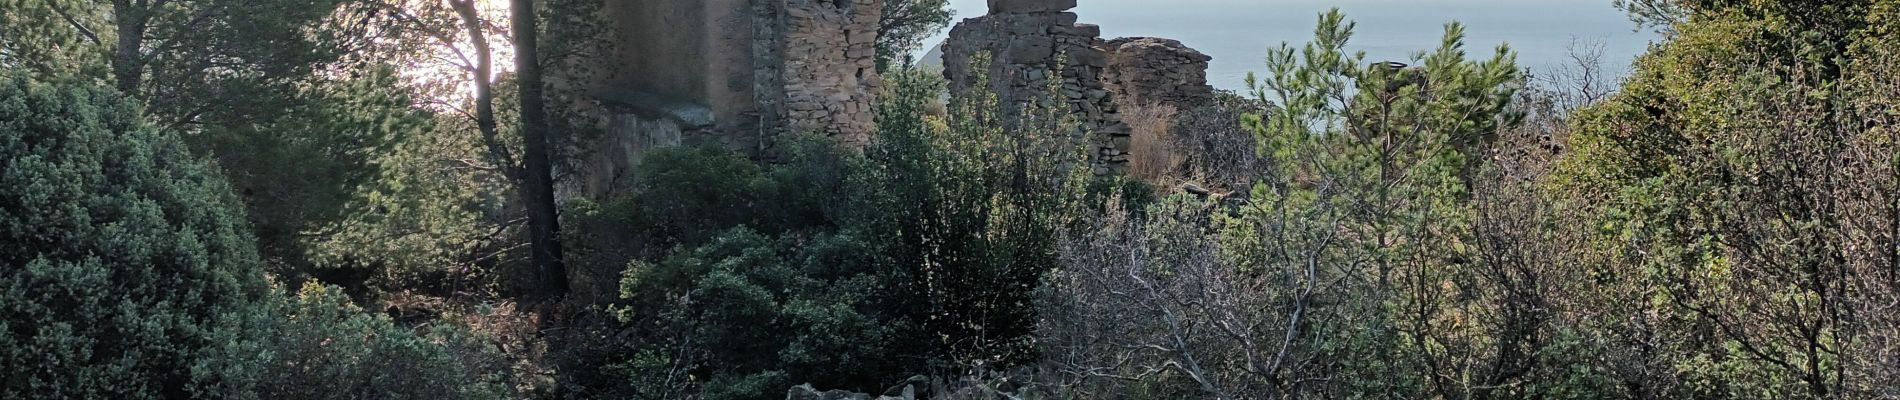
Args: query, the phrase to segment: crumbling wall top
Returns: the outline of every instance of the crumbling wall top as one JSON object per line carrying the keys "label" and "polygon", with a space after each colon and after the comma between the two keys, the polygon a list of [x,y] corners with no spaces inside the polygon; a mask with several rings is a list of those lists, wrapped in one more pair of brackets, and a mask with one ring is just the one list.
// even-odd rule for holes
{"label": "crumbling wall top", "polygon": [[988,0],[989,14],[1011,13],[1062,12],[1077,8],[1077,0]]}
{"label": "crumbling wall top", "polygon": [[1173,39],[1141,37],[1115,39],[1103,43],[1102,50],[1109,55],[1109,65],[1106,69],[1105,83],[1126,106],[1164,105],[1184,110],[1212,101],[1214,94],[1213,87],[1207,83],[1207,71],[1212,58]]}
{"label": "crumbling wall top", "polygon": [[1107,55],[1098,48],[1100,29],[1093,25],[1077,23],[1077,15],[1068,11],[1076,6],[1076,0],[991,0],[989,14],[965,20],[954,27],[943,48],[943,68],[953,96],[994,94],[1005,116],[1053,96],[1076,114],[1080,131],[1072,135],[1096,147],[1095,162],[1099,172],[1120,171],[1126,167],[1129,129],[1121,120],[1112,93],[1103,87],[1102,75],[1109,62]]}

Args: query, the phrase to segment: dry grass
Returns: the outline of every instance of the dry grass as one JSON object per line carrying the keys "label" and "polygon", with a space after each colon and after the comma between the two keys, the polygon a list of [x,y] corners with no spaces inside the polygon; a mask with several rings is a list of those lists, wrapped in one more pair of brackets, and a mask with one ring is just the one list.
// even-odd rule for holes
{"label": "dry grass", "polygon": [[1158,186],[1167,186],[1179,182],[1181,178],[1183,159],[1169,144],[1173,121],[1177,112],[1172,106],[1134,106],[1123,114],[1124,122],[1128,124],[1132,130],[1129,152],[1129,174]]}

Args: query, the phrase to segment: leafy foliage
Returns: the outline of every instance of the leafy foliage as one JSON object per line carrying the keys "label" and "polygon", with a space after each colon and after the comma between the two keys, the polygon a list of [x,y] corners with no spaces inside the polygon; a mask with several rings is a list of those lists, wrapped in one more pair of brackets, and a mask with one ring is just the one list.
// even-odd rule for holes
{"label": "leafy foliage", "polygon": [[1065,239],[1062,273],[1052,276],[1043,305],[1052,309],[1043,330],[1052,355],[1088,394],[1151,393],[1158,397],[1195,395],[1216,398],[1272,398],[1313,396],[1466,398],[1508,383],[1515,372],[1490,368],[1510,357],[1486,352],[1497,331],[1455,322],[1488,317],[1483,311],[1515,301],[1474,296],[1495,282],[1478,277],[1471,183],[1483,169],[1481,154],[1500,129],[1514,122],[1507,108],[1521,80],[1509,49],[1501,46],[1488,59],[1466,60],[1461,25],[1448,24],[1440,48],[1414,56],[1421,65],[1411,69],[1370,62],[1346,49],[1354,26],[1336,11],[1321,16],[1314,40],[1300,49],[1286,44],[1268,55],[1268,77],[1255,82],[1254,95],[1269,113],[1247,115],[1242,124],[1257,137],[1260,155],[1251,195],[1232,210],[1218,202],[1177,198],[1146,208],[1146,215],[1117,208]]}
{"label": "leafy foliage", "polygon": [[[0,2],[0,345],[0,398],[770,398],[799,383],[875,393],[909,375],[958,376],[966,389],[1024,388],[1074,398],[1892,398],[1900,389],[1900,139],[1893,100],[1900,97],[1900,1],[1625,0],[1614,3],[1665,34],[1613,96],[1591,81],[1532,88],[1507,47],[1472,58],[1455,22],[1435,49],[1414,53],[1409,66],[1372,61],[1348,49],[1354,26],[1336,11],[1322,15],[1313,42],[1275,47],[1250,93],[1179,114],[1164,146],[1185,156],[1180,165],[1218,190],[1151,201],[1140,184],[1093,175],[1065,101],[1026,101],[1003,113],[992,96],[959,97],[934,114],[945,83],[892,63],[949,21],[944,0],[889,1],[878,37],[878,65],[888,73],[874,143],[849,149],[819,138],[783,138],[784,157],[764,162],[714,147],[649,151],[623,197],[568,203],[568,239],[578,264],[575,297],[517,315],[498,299],[524,262],[520,111],[504,105],[545,100],[558,144],[571,146],[597,133],[582,100],[607,38],[600,0],[544,0],[538,32],[513,31],[475,1],[20,0]],[[541,32],[548,93],[520,99],[500,42]],[[309,281],[315,282],[288,296],[269,282]]]}
{"label": "leafy foliage", "polygon": [[306,239],[321,226],[337,221],[359,186],[379,173],[376,161],[398,137],[423,131],[426,118],[411,107],[414,102],[400,87],[391,59],[377,59],[372,48],[392,46],[389,2],[348,0],[273,2],[207,0],[90,2],[67,0],[28,0],[5,4],[8,14],[46,18],[7,25],[6,40],[0,40],[10,72],[27,76],[106,80],[145,105],[143,112],[163,129],[178,133],[196,152],[213,157],[239,194],[259,238],[259,251],[271,271],[297,282],[311,273]]}
{"label": "leafy foliage", "polygon": [[1883,1],[1827,3],[1698,4],[1671,42],[1639,60],[1638,69],[1617,96],[1578,115],[1570,144],[1576,152],[1560,164],[1551,184],[1575,197],[1574,212],[1590,216],[1592,258],[1602,260],[1598,280],[1640,288],[1644,303],[1609,297],[1597,301],[1622,313],[1651,316],[1643,319],[1599,322],[1613,338],[1667,342],[1671,352],[1628,355],[1617,363],[1655,365],[1670,371],[1662,375],[1618,376],[1637,393],[1725,397],[1877,397],[1891,394],[1892,370],[1863,357],[1894,353],[1885,339],[1893,324],[1886,316],[1893,288],[1882,281],[1893,261],[1892,229],[1859,221],[1891,221],[1894,215],[1890,194],[1894,189],[1892,120],[1882,113],[1893,89],[1885,80],[1893,65],[1884,58],[1896,45],[1880,16],[1900,4]]}
{"label": "leafy foliage", "polygon": [[0,310],[0,364],[11,371],[0,397],[125,398],[182,398],[192,396],[231,398],[497,398],[493,363],[484,342],[468,332],[443,326],[421,336],[353,306],[339,289],[311,285],[289,300],[269,287],[233,194],[207,162],[191,155],[180,141],[142,121],[136,107],[110,89],[74,84],[43,84],[14,79],[0,89],[0,129],[0,181],[11,189],[0,198],[1,235]]}
{"label": "leafy foliage", "polygon": [[43,84],[15,78],[0,84],[0,187],[0,271],[0,365],[10,372],[0,387],[0,397],[131,398],[182,397],[194,387],[189,368],[200,352],[214,345],[218,317],[240,311],[266,294],[267,287],[241,210],[222,178],[174,137],[159,131],[141,119],[139,108],[111,89],[81,84]]}
{"label": "leafy foliage", "polygon": [[948,6],[948,0],[891,0],[884,3],[877,33],[876,48],[876,64],[881,71],[890,71],[898,67],[904,67],[910,54],[929,44],[922,41],[948,26],[955,14]]}
{"label": "leafy foliage", "polygon": [[394,69],[384,66],[352,81],[318,83],[306,88],[307,103],[282,115],[249,123],[208,125],[189,137],[200,154],[212,155],[227,173],[247,207],[267,264],[284,280],[299,281],[319,267],[310,263],[309,242],[337,232],[324,232],[324,225],[344,219],[363,187],[371,185],[382,172],[383,162],[396,144],[411,140],[408,136],[430,133],[433,122],[427,114],[411,107],[413,100],[403,91],[389,89],[400,86]]}
{"label": "leafy foliage", "polygon": [[1060,161],[1081,162],[1080,152],[1064,151],[1058,136],[1034,129],[1007,135],[990,122],[955,119],[948,124],[922,113],[942,84],[919,72],[893,74],[894,90],[881,108],[878,142],[859,154],[826,144],[796,144],[792,163],[762,167],[722,149],[663,150],[647,156],[639,170],[639,190],[601,214],[645,234],[652,253],[637,254],[621,276],[621,303],[613,309],[620,334],[634,337],[612,349],[611,372],[626,384],[587,390],[605,396],[663,397],[669,393],[698,393],[710,398],[755,398],[775,395],[798,383],[873,391],[890,382],[941,367],[1014,365],[1034,360],[1032,292],[1041,273],[1053,263],[1053,233],[1075,214],[1078,196],[1091,176]]}
{"label": "leafy foliage", "polygon": [[226,321],[244,335],[226,338],[193,368],[195,373],[217,377],[218,385],[208,388],[203,394],[222,398],[245,399],[503,399],[501,381],[494,371],[501,371],[500,358],[483,338],[454,325],[437,325],[418,332],[394,325],[387,316],[364,313],[339,288],[308,284],[293,297],[275,296],[248,314]]}
{"label": "leafy foliage", "polygon": [[[1670,23],[1671,39],[1643,57],[1619,94],[1547,99],[1549,88],[1514,101],[1515,70],[1502,55],[1488,62],[1460,62],[1455,24],[1440,51],[1421,54],[1421,68],[1371,67],[1339,51],[1350,29],[1335,14],[1324,18],[1313,45],[1273,52],[1262,93],[1270,113],[1246,121],[1259,134],[1267,168],[1246,204],[1233,211],[1200,200],[1176,199],[1145,208],[1113,208],[1098,224],[1063,241],[1065,267],[1046,287],[1044,340],[1081,395],[1248,397],[1621,398],[1876,398],[1893,395],[1893,338],[1894,186],[1893,76],[1891,15],[1900,3],[1862,2],[1657,2],[1685,13]],[[1539,119],[1520,126],[1519,110]]]}
{"label": "leafy foliage", "polygon": [[[473,279],[478,276],[504,275],[505,267],[519,255],[510,249],[519,241],[510,239],[512,217],[499,211],[507,208],[509,188],[505,178],[465,162],[480,157],[485,150],[471,137],[442,126],[456,122],[439,116],[431,121],[432,130],[404,136],[390,145],[390,152],[376,155],[377,175],[355,188],[349,195],[337,219],[311,228],[302,239],[317,274],[336,284],[367,283],[370,289],[429,288],[464,285],[461,289],[482,292],[493,279]],[[330,278],[334,276],[359,276],[353,280]]]}

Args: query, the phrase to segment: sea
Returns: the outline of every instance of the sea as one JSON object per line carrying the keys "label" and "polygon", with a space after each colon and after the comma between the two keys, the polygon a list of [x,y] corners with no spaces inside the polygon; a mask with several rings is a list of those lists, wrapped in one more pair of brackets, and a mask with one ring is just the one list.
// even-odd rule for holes
{"label": "sea", "polygon": [[[1100,25],[1104,38],[1147,36],[1172,38],[1213,57],[1209,73],[1210,83],[1220,89],[1244,91],[1246,74],[1263,70],[1267,52],[1287,42],[1297,48],[1311,39],[1321,13],[1338,7],[1355,26],[1348,48],[1366,53],[1368,61],[1395,61],[1416,64],[1413,55],[1439,47],[1447,23],[1458,21],[1466,27],[1466,51],[1471,58],[1489,58],[1501,43],[1516,53],[1518,64],[1537,76],[1577,65],[1575,55],[1596,54],[1600,70],[1614,77],[1626,74],[1633,59],[1662,37],[1652,30],[1641,29],[1609,0],[1078,0],[1077,12],[1081,22]],[[987,0],[950,0],[958,21],[987,13]],[[926,42],[933,47],[947,35],[947,30]]]}

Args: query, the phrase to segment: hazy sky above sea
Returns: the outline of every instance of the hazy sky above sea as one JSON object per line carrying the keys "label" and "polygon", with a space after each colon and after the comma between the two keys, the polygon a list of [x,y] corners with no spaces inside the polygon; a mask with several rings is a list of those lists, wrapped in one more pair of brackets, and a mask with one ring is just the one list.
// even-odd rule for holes
{"label": "hazy sky above sea", "polygon": [[[1104,38],[1143,36],[1174,38],[1215,58],[1210,69],[1210,82],[1223,89],[1242,89],[1246,72],[1263,70],[1265,52],[1285,41],[1298,46],[1311,39],[1318,14],[1337,6],[1358,25],[1348,47],[1366,52],[1368,60],[1410,61],[1412,52],[1436,48],[1445,23],[1455,20],[1466,24],[1468,54],[1472,57],[1488,57],[1498,43],[1508,43],[1519,55],[1518,63],[1535,71],[1566,64],[1572,42],[1599,43],[1603,47],[1605,68],[1620,75],[1657,35],[1636,30],[1624,13],[1614,8],[1608,0],[1079,0],[1080,22],[1101,25]],[[987,11],[987,0],[950,0],[958,15],[953,22],[981,15]],[[947,30],[926,45],[940,43]]]}

